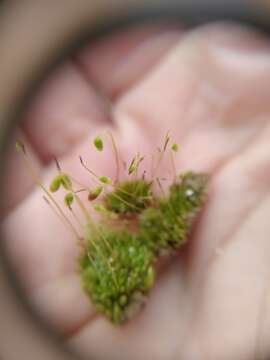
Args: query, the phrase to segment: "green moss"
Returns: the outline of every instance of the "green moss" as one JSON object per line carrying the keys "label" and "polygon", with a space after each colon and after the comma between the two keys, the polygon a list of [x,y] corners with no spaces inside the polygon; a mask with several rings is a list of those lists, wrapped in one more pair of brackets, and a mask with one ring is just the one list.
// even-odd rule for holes
{"label": "green moss", "polygon": [[[163,253],[169,254],[176,249],[180,248],[186,241],[194,220],[205,200],[207,179],[206,175],[189,172],[180,176],[170,187],[167,196],[155,198],[155,202],[148,200],[152,196],[151,184],[141,181],[127,181],[121,184],[111,193],[107,194],[104,202],[106,210],[118,215],[118,221],[124,213],[132,213],[133,217],[115,226],[106,224],[105,219],[100,221],[95,230],[88,226],[86,232],[87,247],[85,251],[80,258],[80,270],[83,287],[91,299],[98,312],[102,313],[114,323],[122,323],[134,315],[145,302],[145,296],[154,285],[155,279],[154,262]],[[129,207],[126,202],[131,203],[140,210],[135,211],[133,207]],[[130,225],[136,223],[136,228],[130,231]]]}
{"label": "green moss", "polygon": [[188,172],[178,178],[176,182],[170,187],[168,196],[158,199],[158,206],[154,207],[150,207],[141,213],[139,220],[139,229],[140,235],[148,245],[151,250],[157,255],[164,252],[167,253],[173,249],[177,249],[186,242],[189,233],[194,219],[204,203],[206,195],[206,187],[207,179],[205,175]]}
{"label": "green moss", "polygon": [[207,175],[198,173],[188,172],[180,175],[176,182],[171,185],[170,190],[169,202],[176,216],[180,216],[187,220],[192,220],[197,214],[206,200],[206,188],[208,180]]}
{"label": "green moss", "polygon": [[136,234],[132,234],[126,229],[114,230],[99,223],[99,227],[95,231],[88,228],[86,232],[87,246],[87,250],[80,256],[80,271],[82,286],[91,299],[98,312],[102,313],[115,323],[122,323],[131,317],[134,307],[138,308],[143,305],[143,299],[153,285],[154,281],[153,255],[145,245],[138,239]]}
{"label": "green moss", "polygon": [[[205,174],[196,174],[191,171],[180,176],[178,181],[173,184],[170,188],[170,194],[167,204],[166,202],[161,204],[161,209],[166,216],[171,225],[171,230],[172,238],[170,242],[173,247],[177,247],[186,241],[194,221],[202,207],[206,199],[206,192],[207,178]],[[172,220],[170,222],[170,215]]]}
{"label": "green moss", "polygon": [[[56,159],[57,174],[52,180],[48,190],[47,190],[29,162],[24,145],[21,141],[17,141],[16,146],[21,155],[35,182],[45,193],[44,199],[49,206],[54,209],[63,222],[67,225],[75,239],[80,245],[81,253],[79,259],[79,274],[82,286],[97,311],[105,316],[115,324],[120,324],[135,316],[145,303],[148,294],[155,282],[155,263],[161,255],[169,255],[186,243],[193,224],[206,199],[207,176],[203,174],[188,172],[175,177],[166,195],[158,196],[153,192],[153,183],[145,180],[145,171],[142,179],[138,179],[138,168],[145,158],[138,153],[133,159],[129,167],[123,167],[129,180],[118,183],[118,179],[120,167],[119,156],[115,141],[110,134],[114,150],[117,168],[115,181],[106,176],[99,176],[85,165],[80,155],[79,159],[84,169],[104,185],[91,190],[86,187],[82,189],[76,189],[77,181],[72,184],[72,177],[61,170],[60,165]],[[60,190],[64,191],[64,203],[69,207],[74,218],[80,227],[80,232],[61,208],[52,194]],[[159,154],[159,161],[153,173],[162,162],[170,140],[169,132],[164,138],[164,145],[158,148]],[[91,207],[90,211],[78,195],[84,191],[88,191],[88,198]],[[98,151],[103,151],[103,142],[100,137],[96,137],[93,142]],[[174,142],[170,151],[178,151],[178,145]],[[82,222],[76,212],[76,207],[84,217]],[[176,169],[173,155],[171,159],[174,174]],[[92,218],[93,213],[94,209],[99,220]],[[71,208],[73,201],[77,206]],[[87,223],[84,228],[83,221]]]}
{"label": "green moss", "polygon": [[121,214],[134,213],[138,213],[145,209],[151,203],[152,195],[151,188],[152,184],[143,180],[134,180],[132,181],[125,181],[117,185],[113,191],[107,194],[104,200],[104,203],[108,210]]}

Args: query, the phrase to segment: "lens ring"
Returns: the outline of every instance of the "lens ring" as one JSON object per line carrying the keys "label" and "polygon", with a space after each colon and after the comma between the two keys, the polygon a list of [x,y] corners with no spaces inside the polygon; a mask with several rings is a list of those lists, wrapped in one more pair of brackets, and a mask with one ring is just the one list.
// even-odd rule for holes
{"label": "lens ring", "polygon": [[[218,20],[228,20],[240,21],[250,25],[254,25],[264,30],[268,29],[267,23],[261,21],[247,10],[214,8],[209,7],[206,2],[203,8],[186,6],[167,1],[165,9],[159,1],[152,2],[153,6],[149,6],[144,2],[145,7],[130,10],[128,1],[103,1],[95,8],[92,1],[90,10],[89,2],[77,1],[69,10],[64,6],[45,11],[46,4],[39,8],[30,4],[29,8],[14,9],[5,12],[5,24],[11,24],[2,32],[0,44],[0,53],[4,54],[1,61],[1,70],[3,77],[1,84],[3,95],[1,99],[1,132],[0,153],[2,157],[1,165],[3,168],[3,155],[12,129],[40,83],[66,56],[82,46],[86,41],[128,24],[167,17],[173,17],[192,25],[200,24]],[[10,269],[4,249],[0,240],[0,292],[3,303],[7,304],[1,311],[4,317],[1,322],[2,331],[8,352],[18,352],[21,360],[30,358],[47,359],[72,359],[74,355],[59,349],[58,342],[50,335],[48,330],[35,325],[38,322],[31,320],[36,317],[27,302]],[[34,26],[21,40],[24,44],[24,48],[11,49],[10,42],[15,38],[21,39],[19,24],[25,24],[35,17]],[[50,23],[50,31],[44,36],[44,28],[39,24]],[[5,314],[12,314],[13,325],[8,317],[5,327]],[[64,12],[66,17],[64,22],[58,21]],[[5,84],[9,84],[9,91],[6,92]],[[8,339],[13,339],[10,346]],[[55,14],[51,16],[53,9]],[[30,9],[32,5],[35,9]]]}

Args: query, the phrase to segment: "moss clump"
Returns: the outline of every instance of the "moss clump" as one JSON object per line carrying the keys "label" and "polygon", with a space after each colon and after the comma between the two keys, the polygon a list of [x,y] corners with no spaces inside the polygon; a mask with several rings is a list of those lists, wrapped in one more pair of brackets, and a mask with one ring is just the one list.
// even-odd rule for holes
{"label": "moss clump", "polygon": [[205,200],[206,193],[205,193],[207,178],[204,174],[197,174],[188,172],[177,179],[170,187],[168,196],[163,196],[157,200],[157,207],[150,207],[143,212],[139,218],[139,230],[141,238],[144,238],[150,249],[157,255],[163,253],[167,253],[178,248],[186,242],[194,219],[201,208]]}
{"label": "moss clump", "polygon": [[104,200],[104,203],[107,209],[114,212],[119,214],[123,214],[138,213],[145,209],[151,203],[152,195],[151,187],[152,185],[151,183],[144,180],[134,180],[132,181],[125,181],[117,185],[113,191],[107,194]]}
{"label": "moss clump", "polygon": [[[111,133],[112,147],[115,153],[116,167],[116,173],[115,180],[103,175],[97,174],[86,165],[80,155],[79,158],[82,166],[100,185],[91,190],[86,186],[82,189],[76,189],[71,177],[62,170],[56,159],[57,173],[47,190],[29,162],[24,145],[21,141],[16,142],[16,147],[23,157],[25,163],[37,185],[45,192],[44,200],[57,214],[65,224],[81,247],[81,254],[79,258],[79,274],[83,288],[98,312],[104,315],[114,323],[120,324],[133,317],[145,302],[148,293],[154,284],[155,276],[154,266],[158,258],[165,253],[168,255],[178,249],[186,242],[196,216],[202,208],[206,199],[207,175],[188,172],[177,177],[173,154],[178,151],[178,145],[174,143],[169,147],[170,137],[168,132],[165,137],[163,146],[158,148],[158,163],[153,168],[152,181],[145,181],[145,170],[143,178],[138,177],[139,167],[145,158],[138,153],[133,159],[129,167],[124,166],[124,170],[127,174],[127,180],[119,183],[120,159],[116,144]],[[174,176],[167,195],[159,196],[154,194],[153,187],[154,175],[158,167],[163,160],[166,151],[171,151],[172,168]],[[79,232],[70,219],[61,208],[53,194],[60,190],[64,192],[64,202],[71,214],[83,233]],[[99,212],[99,221],[94,221],[90,212],[78,195],[83,191],[88,192],[88,199],[93,210]],[[98,151],[102,151],[105,146],[101,137],[96,137],[93,142]],[[75,211],[79,210],[84,217],[86,227]],[[159,178],[157,178],[158,185],[162,188]],[[76,202],[77,208],[72,207]],[[81,184],[75,180],[74,183]]]}
{"label": "moss clump", "polygon": [[153,255],[149,250],[146,245],[139,241],[136,234],[130,233],[127,229],[115,230],[100,224],[95,232],[88,227],[86,233],[87,246],[85,251],[80,258],[80,271],[82,283],[84,289],[91,299],[98,312],[102,313],[106,316],[113,322],[118,324],[122,323],[131,317],[144,303],[145,296],[152,286],[154,282],[155,272],[153,266]]}
{"label": "moss clump", "polygon": [[[169,189],[167,196],[157,197],[153,196],[151,188],[152,184],[140,180],[120,183],[114,191],[107,194],[103,202],[105,210],[115,215],[119,223],[109,225],[103,218],[94,229],[88,226],[85,237],[87,244],[84,252],[80,258],[80,271],[83,287],[97,310],[115,323],[122,323],[131,318],[141,307],[145,301],[145,297],[153,285],[155,276],[154,263],[161,254],[169,254],[183,245],[187,240],[193,221],[205,201],[207,178],[204,174],[196,174],[190,171],[178,177]],[[124,222],[123,215],[129,215]],[[128,206],[130,202],[134,207]]]}

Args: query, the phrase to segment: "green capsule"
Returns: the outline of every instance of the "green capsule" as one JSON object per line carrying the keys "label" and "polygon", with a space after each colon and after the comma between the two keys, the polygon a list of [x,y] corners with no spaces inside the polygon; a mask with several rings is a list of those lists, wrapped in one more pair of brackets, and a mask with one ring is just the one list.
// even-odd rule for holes
{"label": "green capsule", "polygon": [[178,144],[174,143],[171,148],[174,152],[178,152]]}
{"label": "green capsule", "polygon": [[129,175],[130,175],[136,171],[136,165],[135,160],[136,162],[136,158],[137,157],[133,158],[128,170]]}
{"label": "green capsule", "polygon": [[130,175],[135,172],[137,168],[135,164],[129,167],[129,172],[128,170],[129,175]]}
{"label": "green capsule", "polygon": [[67,190],[70,190],[72,186],[72,183],[70,178],[67,174],[63,173],[59,176],[61,176],[61,183],[63,187]]}
{"label": "green capsule", "polygon": [[103,187],[101,186],[96,187],[94,190],[93,190],[89,192],[88,199],[89,201],[93,201],[93,200],[97,199],[103,190]]}
{"label": "green capsule", "polygon": [[100,182],[104,183],[105,184],[112,184],[112,181],[109,177],[105,176],[100,176],[99,178]]}
{"label": "green capsule", "polygon": [[104,148],[102,139],[100,138],[102,137],[97,136],[93,141],[94,144],[97,150],[101,152],[103,149]]}
{"label": "green capsule", "polygon": [[58,190],[60,187],[62,183],[62,177],[61,175],[57,175],[57,177],[56,175],[52,181],[51,180],[50,187],[50,191],[54,193],[54,192],[58,191]]}
{"label": "green capsule", "polygon": [[70,207],[74,200],[74,194],[70,192],[66,194],[64,200],[65,204],[69,207]]}

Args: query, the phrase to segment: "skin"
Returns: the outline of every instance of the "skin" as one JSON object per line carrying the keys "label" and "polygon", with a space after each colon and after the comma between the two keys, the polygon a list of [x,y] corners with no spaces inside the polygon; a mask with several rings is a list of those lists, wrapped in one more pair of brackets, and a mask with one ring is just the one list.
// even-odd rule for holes
{"label": "skin", "polygon": [[[6,198],[4,226],[7,248],[14,267],[30,299],[38,310],[63,337],[64,341],[82,354],[98,359],[194,360],[265,359],[270,355],[269,337],[270,327],[270,224],[269,220],[270,204],[269,189],[270,179],[269,124],[270,45],[267,39],[253,31],[231,24],[215,24],[189,31],[185,31],[176,25],[160,24],[128,29],[89,46],[56,71],[43,86],[27,112],[23,126],[16,135],[25,139],[30,157],[47,185],[56,170],[51,157],[57,156],[63,168],[84,182],[89,183],[89,176],[79,165],[78,154],[99,173],[114,176],[115,167],[110,146],[105,147],[104,153],[98,153],[90,145],[92,137],[108,128],[113,130],[121,153],[129,160],[137,150],[145,154],[153,154],[169,128],[180,149],[175,159],[178,172],[186,170],[202,171],[210,173],[209,199],[194,229],[188,245],[163,267],[146,307],[140,315],[123,327],[115,327],[102,317],[96,315],[88,300],[81,290],[76,272],[76,257],[78,249],[72,237],[42,200],[42,192],[36,188],[22,167],[20,158],[10,150],[10,159],[6,177],[15,190]],[[167,174],[169,170],[167,163],[161,163],[160,174]],[[150,169],[149,158],[145,163],[146,170]]]}

